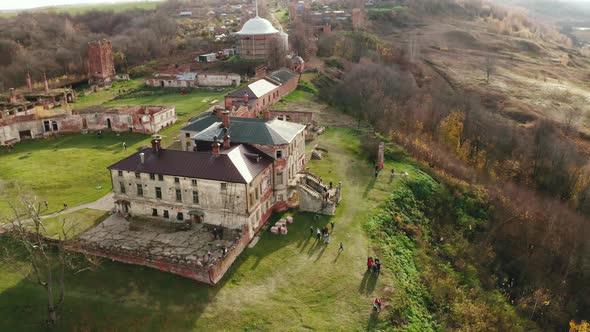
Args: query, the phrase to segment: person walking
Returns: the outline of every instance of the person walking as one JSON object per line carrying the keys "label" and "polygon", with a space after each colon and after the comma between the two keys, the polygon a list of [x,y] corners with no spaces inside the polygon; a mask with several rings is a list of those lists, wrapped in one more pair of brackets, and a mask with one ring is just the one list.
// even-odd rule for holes
{"label": "person walking", "polygon": [[392,167],[390,175],[390,183],[392,182],[395,176],[395,169]]}
{"label": "person walking", "polygon": [[127,150],[127,146],[126,142],[123,142],[122,147],[123,145],[123,150]]}
{"label": "person walking", "polygon": [[318,241],[320,240],[322,235],[320,230],[318,227],[317,230],[316,237]]}
{"label": "person walking", "polygon": [[340,243],[339,247],[338,252],[343,252],[344,248],[343,247],[343,242],[340,242]]}
{"label": "person walking", "polygon": [[325,228],[323,228],[322,227],[321,232],[322,237],[324,237],[326,232],[325,233]]}
{"label": "person walking", "polygon": [[330,236],[329,233],[326,233],[325,236],[325,243],[328,244],[329,244],[330,240]]}
{"label": "person walking", "polygon": [[376,298],[373,305],[374,308],[377,312],[378,314],[381,310],[382,302],[380,298]]}
{"label": "person walking", "polygon": [[372,267],[372,271],[373,273],[377,273],[377,264],[379,264],[379,259],[377,258],[375,258],[374,263]]}
{"label": "person walking", "polygon": [[335,226],[334,222],[330,222],[331,226],[331,230],[333,231],[334,230],[334,226]]}
{"label": "person walking", "polygon": [[369,257],[367,263],[368,270],[370,271],[372,267],[374,262],[372,257]]}
{"label": "person walking", "polygon": [[376,273],[380,274],[378,273],[380,273],[381,265],[380,260],[378,259],[375,260]]}
{"label": "person walking", "polygon": [[313,226],[310,226],[310,237],[312,237],[314,233],[314,229]]}
{"label": "person walking", "polygon": [[324,232],[325,234],[329,233],[329,229],[327,224],[324,228]]}

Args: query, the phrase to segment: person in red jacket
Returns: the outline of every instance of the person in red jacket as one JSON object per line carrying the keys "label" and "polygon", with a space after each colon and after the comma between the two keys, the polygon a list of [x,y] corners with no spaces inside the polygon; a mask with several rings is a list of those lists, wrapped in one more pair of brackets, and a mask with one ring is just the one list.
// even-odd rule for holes
{"label": "person in red jacket", "polygon": [[375,310],[376,310],[378,314],[381,310],[382,303],[380,298],[376,298],[374,302],[374,305],[373,306]]}
{"label": "person in red jacket", "polygon": [[367,266],[369,271],[371,270],[374,263],[373,258],[371,257],[369,257],[367,262]]}

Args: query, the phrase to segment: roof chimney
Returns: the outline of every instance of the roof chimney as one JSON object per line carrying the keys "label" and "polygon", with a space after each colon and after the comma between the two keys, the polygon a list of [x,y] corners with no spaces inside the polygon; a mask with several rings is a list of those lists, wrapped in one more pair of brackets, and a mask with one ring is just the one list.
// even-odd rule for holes
{"label": "roof chimney", "polygon": [[226,110],[222,112],[222,124],[225,128],[229,128],[230,124],[230,112]]}
{"label": "roof chimney", "polygon": [[49,87],[46,74],[44,71],[42,75],[44,84],[44,89],[45,93],[49,93]]}
{"label": "roof chimney", "polygon": [[226,130],[225,134],[223,138],[223,148],[225,149],[229,149],[231,146],[231,142],[230,138],[229,131]]}
{"label": "roof chimney", "polygon": [[140,157],[141,164],[144,164],[145,162],[145,155],[142,151],[139,155]]}
{"label": "roof chimney", "polygon": [[220,152],[220,142],[219,144],[218,139],[216,135],[214,138],[214,141],[212,145],[212,152],[214,157],[218,157]]}
{"label": "roof chimney", "polygon": [[159,152],[161,149],[161,141],[158,139],[153,139],[151,142],[152,147],[152,151],[155,153],[159,153]]}
{"label": "roof chimney", "polygon": [[27,70],[26,75],[25,75],[27,87],[29,91],[32,91],[33,89],[32,82],[30,74],[30,71]]}

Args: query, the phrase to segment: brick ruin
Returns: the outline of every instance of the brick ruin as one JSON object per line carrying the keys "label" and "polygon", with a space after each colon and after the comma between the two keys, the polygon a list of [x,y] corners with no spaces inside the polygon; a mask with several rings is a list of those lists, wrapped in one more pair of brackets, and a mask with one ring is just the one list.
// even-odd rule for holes
{"label": "brick ruin", "polygon": [[110,41],[105,39],[88,43],[88,70],[89,84],[97,84],[102,86],[110,84],[116,75],[112,50],[112,45]]}

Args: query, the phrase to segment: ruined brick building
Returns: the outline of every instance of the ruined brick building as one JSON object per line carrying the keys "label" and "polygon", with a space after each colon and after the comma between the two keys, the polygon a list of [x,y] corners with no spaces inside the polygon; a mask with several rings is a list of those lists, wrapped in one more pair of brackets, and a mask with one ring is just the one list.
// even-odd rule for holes
{"label": "ruined brick building", "polygon": [[105,39],[88,43],[88,70],[89,84],[95,84],[103,86],[108,85],[113,81],[116,75],[112,50],[112,45],[110,41]]}
{"label": "ruined brick building", "polygon": [[258,117],[266,110],[296,89],[299,81],[299,75],[296,73],[286,68],[282,68],[269,73],[265,77],[250,84],[242,88],[229,93],[225,97],[224,104],[225,110],[231,110],[236,115],[243,117]]}

